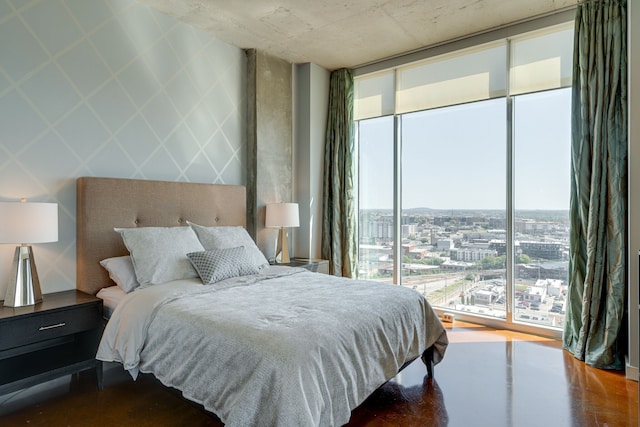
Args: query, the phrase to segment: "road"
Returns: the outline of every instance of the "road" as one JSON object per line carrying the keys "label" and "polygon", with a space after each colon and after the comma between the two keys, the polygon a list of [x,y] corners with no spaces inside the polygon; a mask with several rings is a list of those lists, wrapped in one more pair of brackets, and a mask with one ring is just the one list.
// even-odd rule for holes
{"label": "road", "polygon": [[[457,282],[465,278],[466,273],[457,273],[455,274],[443,274],[425,275],[403,276],[402,281],[403,286],[415,289],[427,297],[434,292],[438,291],[447,287],[451,287]],[[448,301],[459,294],[459,291],[454,291],[452,288],[452,293],[436,299],[428,298],[433,305],[444,305],[448,304]]]}

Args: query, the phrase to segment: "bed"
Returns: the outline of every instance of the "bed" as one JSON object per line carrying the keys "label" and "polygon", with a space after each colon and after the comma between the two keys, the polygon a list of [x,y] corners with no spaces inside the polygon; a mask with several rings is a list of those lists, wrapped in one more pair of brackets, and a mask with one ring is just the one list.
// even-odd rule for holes
{"label": "bed", "polygon": [[[428,302],[415,291],[397,286],[335,277],[298,268],[260,265],[254,244],[233,236],[246,225],[245,188],[241,186],[87,177],[77,179],[77,288],[92,295],[114,288],[114,271],[101,266],[105,259],[131,262],[137,286],[116,298],[104,298],[113,307],[96,357],[100,360],[121,363],[135,379],[139,372],[151,373],[165,385],[180,390],[183,396],[217,415],[228,426],[344,425],[352,412],[367,396],[418,357],[422,358],[431,377],[433,365],[441,361],[448,343],[445,330]],[[234,242],[209,240],[222,234]]]}

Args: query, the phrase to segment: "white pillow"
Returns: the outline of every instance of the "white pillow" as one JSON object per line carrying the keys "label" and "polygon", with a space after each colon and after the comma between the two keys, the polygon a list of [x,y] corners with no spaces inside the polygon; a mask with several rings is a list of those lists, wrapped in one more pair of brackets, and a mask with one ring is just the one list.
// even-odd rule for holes
{"label": "white pillow", "polygon": [[105,259],[100,261],[100,265],[108,271],[110,279],[118,285],[124,292],[128,293],[130,292],[139,286],[133,264],[130,256],[123,256],[119,257],[114,257]]}
{"label": "white pillow", "polygon": [[219,226],[207,227],[198,225],[187,221],[189,225],[195,232],[201,243],[206,250],[233,248],[235,247],[244,246],[248,254],[249,258],[259,269],[269,265],[269,263],[254,241],[243,226]]}
{"label": "white pillow", "polygon": [[248,254],[244,247],[217,249],[192,253],[188,253],[187,256],[194,266],[204,284],[213,284],[219,281],[229,278],[255,274],[259,273],[260,269],[249,260]]}
{"label": "white pillow", "polygon": [[198,274],[187,257],[186,253],[204,251],[203,247],[195,233],[190,227],[180,226],[176,227],[157,227],[119,228],[113,229],[121,234],[125,245],[129,251],[140,287],[152,285],[180,279],[197,278]]}

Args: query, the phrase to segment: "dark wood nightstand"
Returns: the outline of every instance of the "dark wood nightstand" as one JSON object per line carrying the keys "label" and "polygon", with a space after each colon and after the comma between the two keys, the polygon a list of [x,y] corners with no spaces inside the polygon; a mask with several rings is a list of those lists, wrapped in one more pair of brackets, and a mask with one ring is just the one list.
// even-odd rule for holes
{"label": "dark wood nightstand", "polygon": [[8,393],[62,376],[76,373],[84,370],[95,369],[99,388],[102,389],[102,363],[95,358],[97,348],[102,332],[102,300],[77,290],[45,294],[43,302],[35,305],[15,308],[0,306],[0,395]]}
{"label": "dark wood nightstand", "polygon": [[277,264],[275,265],[282,265],[294,267],[299,267],[304,268],[310,271],[328,274],[329,273],[328,260],[316,259],[294,258],[289,263]]}

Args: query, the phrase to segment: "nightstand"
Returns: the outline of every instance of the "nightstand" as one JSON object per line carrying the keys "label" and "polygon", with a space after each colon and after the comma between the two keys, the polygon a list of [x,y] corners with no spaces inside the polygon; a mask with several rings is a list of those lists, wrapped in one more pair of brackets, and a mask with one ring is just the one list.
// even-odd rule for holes
{"label": "nightstand", "polygon": [[294,267],[301,267],[313,272],[317,272],[326,274],[330,273],[329,272],[328,260],[316,259],[294,258],[290,260],[292,262],[276,265],[282,265]]}
{"label": "nightstand", "polygon": [[0,395],[12,392],[59,377],[90,369],[95,369],[99,388],[102,389],[102,363],[95,358],[97,348],[102,332],[102,300],[77,290],[45,294],[44,300],[36,305],[16,308],[0,306]]}

